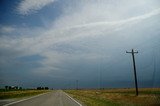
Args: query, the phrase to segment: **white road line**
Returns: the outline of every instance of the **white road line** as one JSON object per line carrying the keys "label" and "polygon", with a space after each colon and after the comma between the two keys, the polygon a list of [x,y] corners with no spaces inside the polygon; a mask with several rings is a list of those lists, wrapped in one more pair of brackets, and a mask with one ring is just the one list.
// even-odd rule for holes
{"label": "white road line", "polygon": [[80,106],[82,106],[82,104],[81,104],[74,99],[66,93],[65,92],[63,93],[69,97],[69,98],[75,102]]}
{"label": "white road line", "polygon": [[24,99],[18,101],[12,102],[8,104],[2,105],[5,106],[10,106],[10,105],[18,103],[24,101],[38,97],[44,95],[48,93],[51,93],[49,92],[41,94],[28,98]]}

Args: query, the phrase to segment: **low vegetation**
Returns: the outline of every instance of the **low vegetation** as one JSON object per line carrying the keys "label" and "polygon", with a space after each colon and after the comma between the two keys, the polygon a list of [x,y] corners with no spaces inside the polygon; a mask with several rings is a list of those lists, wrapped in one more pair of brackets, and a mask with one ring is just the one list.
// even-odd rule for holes
{"label": "low vegetation", "polygon": [[81,101],[88,106],[158,106],[158,105],[160,106],[160,88],[142,88],[140,89],[139,90],[139,96],[135,96],[135,89],[113,89],[95,90],[66,90],[65,92],[69,93],[73,98],[77,98],[76,99]]}
{"label": "low vegetation", "polygon": [[49,92],[49,90],[7,90],[1,89],[0,92],[0,99],[4,99],[17,98],[23,97],[32,96],[43,93]]}

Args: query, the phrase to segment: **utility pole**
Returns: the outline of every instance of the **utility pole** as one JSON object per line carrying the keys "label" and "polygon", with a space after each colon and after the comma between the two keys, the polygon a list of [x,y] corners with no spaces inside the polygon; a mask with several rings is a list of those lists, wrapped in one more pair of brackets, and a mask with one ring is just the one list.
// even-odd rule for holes
{"label": "utility pole", "polygon": [[101,90],[103,88],[102,83],[102,70],[100,70],[100,74],[99,83],[99,89]]}
{"label": "utility pole", "polygon": [[136,92],[136,96],[138,96],[138,89],[137,76],[136,71],[135,58],[134,54],[137,53],[138,53],[138,51],[134,51],[133,48],[131,52],[126,51],[126,53],[131,53],[132,55],[133,62],[134,72],[135,82]]}
{"label": "utility pole", "polygon": [[154,59],[153,63],[154,63],[153,71],[152,80],[152,87],[154,87],[155,76],[156,70],[156,63],[155,52],[154,53],[153,61]]}
{"label": "utility pole", "polygon": [[78,90],[78,80],[76,80],[76,90]]}

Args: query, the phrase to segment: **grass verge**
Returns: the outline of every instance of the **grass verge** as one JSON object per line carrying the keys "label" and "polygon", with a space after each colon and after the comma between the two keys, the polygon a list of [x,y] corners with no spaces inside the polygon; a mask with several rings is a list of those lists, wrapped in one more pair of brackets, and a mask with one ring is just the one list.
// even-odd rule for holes
{"label": "grass verge", "polygon": [[14,91],[1,91],[0,94],[0,99],[5,99],[18,98],[32,96],[44,93],[49,92],[49,90],[18,90]]}
{"label": "grass verge", "polygon": [[135,90],[133,89],[114,89],[96,90],[65,90],[65,92],[69,93],[72,97],[77,99],[79,100],[88,106],[160,106],[160,88],[151,88],[147,89],[141,88],[143,89],[139,89],[140,93],[139,96],[135,96]]}

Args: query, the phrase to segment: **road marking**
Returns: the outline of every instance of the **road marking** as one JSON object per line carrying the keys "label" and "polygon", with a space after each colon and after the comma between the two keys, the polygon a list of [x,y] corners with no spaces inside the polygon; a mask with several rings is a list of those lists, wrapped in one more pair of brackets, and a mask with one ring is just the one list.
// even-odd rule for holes
{"label": "road marking", "polygon": [[64,91],[63,93],[67,96],[72,100],[78,104],[80,106],[82,106],[82,104],[81,104],[74,99],[66,93]]}
{"label": "road marking", "polygon": [[49,92],[41,94],[28,98],[24,99],[18,101],[12,102],[8,104],[2,106],[7,106],[11,105],[24,101],[38,97],[44,95],[48,93],[51,93]]}

